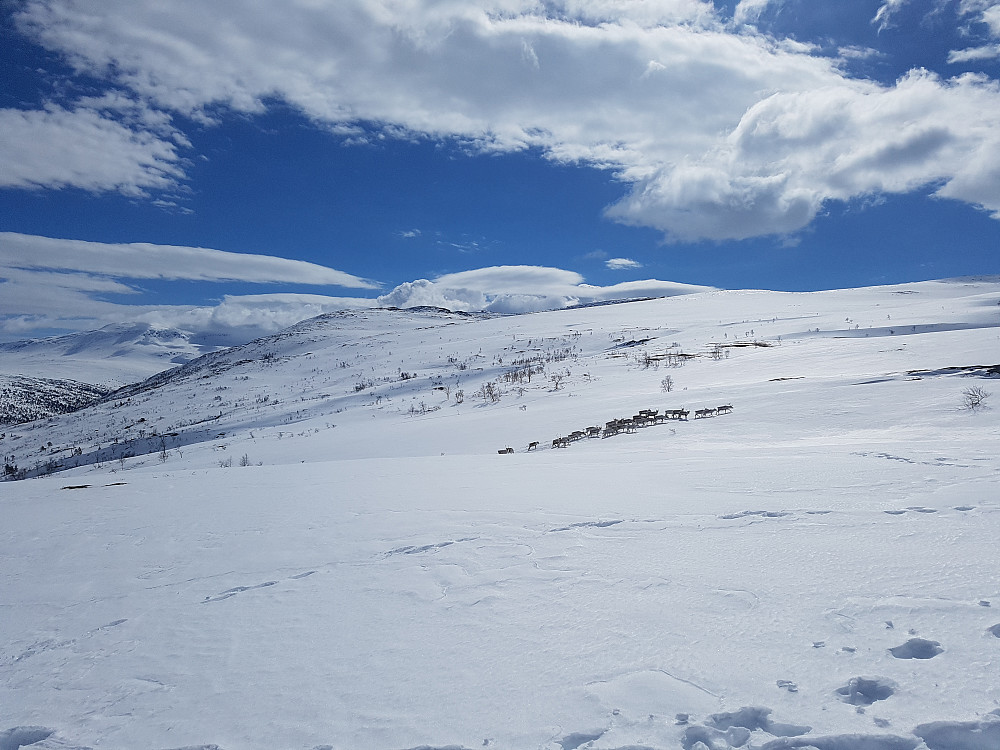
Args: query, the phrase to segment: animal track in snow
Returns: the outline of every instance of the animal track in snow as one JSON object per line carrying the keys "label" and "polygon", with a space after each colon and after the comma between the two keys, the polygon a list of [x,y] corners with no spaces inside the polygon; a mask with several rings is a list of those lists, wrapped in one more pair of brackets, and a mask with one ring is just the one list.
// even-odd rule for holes
{"label": "animal track in snow", "polygon": [[968,464],[960,463],[953,463],[955,459],[951,459],[946,457],[938,457],[933,460],[919,460],[907,457],[899,456],[883,452],[853,452],[852,455],[864,457],[870,457],[896,461],[917,465],[925,465],[938,467],[947,466],[951,467],[970,468]]}
{"label": "animal track in snow", "polygon": [[468,537],[455,540],[451,540],[437,543],[418,546],[410,545],[396,548],[384,553],[384,557],[400,554],[417,554],[439,549],[450,546],[459,542],[474,541],[477,537]]}
{"label": "animal track in snow", "polygon": [[898,659],[918,659],[922,660],[932,658],[943,652],[939,642],[928,640],[921,638],[911,638],[903,644],[889,649],[892,656]]}
{"label": "animal track in snow", "polygon": [[746,510],[742,512],[723,515],[717,517],[723,520],[731,520],[756,517],[767,518],[777,518],[789,516],[791,513],[787,511]]}
{"label": "animal track in snow", "polygon": [[206,597],[202,603],[216,602],[224,600],[243,592],[255,589],[272,586],[278,583],[277,581],[268,581],[259,584],[248,586],[238,586],[222,592],[212,597]]}
{"label": "animal track in snow", "polygon": [[835,691],[845,703],[857,706],[866,706],[878,701],[887,699],[894,694],[897,686],[892,680],[878,677],[854,677],[849,680],[848,684]]}
{"label": "animal track in snow", "polygon": [[562,527],[551,529],[548,532],[560,532],[580,528],[605,528],[625,522],[619,519],[620,520],[578,522]]}

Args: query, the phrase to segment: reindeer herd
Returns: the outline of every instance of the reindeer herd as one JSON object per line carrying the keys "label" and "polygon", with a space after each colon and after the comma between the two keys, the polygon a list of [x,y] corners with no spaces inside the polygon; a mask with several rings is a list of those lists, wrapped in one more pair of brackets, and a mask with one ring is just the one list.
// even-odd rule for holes
{"label": "reindeer herd", "polygon": [[[552,439],[551,448],[566,448],[573,442],[586,438],[606,438],[625,433],[632,433],[649,426],[666,423],[671,420],[686,421],[691,413],[689,410],[681,409],[655,410],[645,409],[629,418],[617,418],[605,423],[604,427],[594,426],[572,432],[568,435]],[[694,419],[705,418],[730,413],[733,409],[731,403],[715,407],[694,410]],[[498,450],[498,454],[511,454],[515,451],[511,446]],[[537,440],[528,444],[528,452],[537,449],[540,444]]]}

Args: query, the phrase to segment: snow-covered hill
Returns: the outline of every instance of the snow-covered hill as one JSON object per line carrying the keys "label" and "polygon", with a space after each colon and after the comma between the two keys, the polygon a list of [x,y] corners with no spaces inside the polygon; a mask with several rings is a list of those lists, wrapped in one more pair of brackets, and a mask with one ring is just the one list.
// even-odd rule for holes
{"label": "snow-covered hill", "polygon": [[175,367],[219,347],[202,345],[185,332],[143,323],[125,323],[110,325],[97,330],[46,338],[0,343],[0,374],[51,379],[73,380],[109,388],[118,387],[141,380],[161,371]]}
{"label": "snow-covered hill", "polygon": [[[0,445],[11,475],[52,475],[0,485],[0,588],[5,636],[0,645],[0,747],[77,748],[562,748],[905,750],[996,750],[1000,745],[1000,585],[1000,409],[996,408],[1000,354],[1000,282],[982,279],[803,294],[732,291],[508,317],[481,317],[436,310],[366,310],[325,315],[242,347],[213,353],[118,392],[100,405],[8,430]],[[643,410],[659,412],[649,424],[553,443]],[[967,391],[989,394],[970,410]],[[661,419],[664,411],[682,409],[688,419]]]}
{"label": "snow-covered hill", "polygon": [[0,375],[0,425],[12,425],[75,411],[95,403],[108,394],[108,391],[89,384],[66,380],[58,380]]}

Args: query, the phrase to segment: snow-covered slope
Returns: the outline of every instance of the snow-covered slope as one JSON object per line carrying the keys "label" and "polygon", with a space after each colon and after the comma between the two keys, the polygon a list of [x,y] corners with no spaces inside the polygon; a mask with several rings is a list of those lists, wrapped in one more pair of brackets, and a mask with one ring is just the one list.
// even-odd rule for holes
{"label": "snow-covered slope", "polygon": [[0,425],[12,425],[74,411],[95,403],[108,394],[108,391],[89,384],[68,380],[56,380],[15,376],[0,375]]}
{"label": "snow-covered slope", "polygon": [[112,324],[97,330],[39,339],[0,343],[0,374],[52,379],[67,379],[112,388],[132,383],[184,363],[218,347],[201,345],[185,332],[141,323]]}
{"label": "snow-covered slope", "polygon": [[[1000,282],[967,280],[818,293],[723,292],[512,317],[481,318],[438,311],[369,310],[322,316],[246,346],[209,355],[76,413],[17,427],[0,440],[0,454],[27,474],[59,472],[52,476],[0,484],[0,588],[4,638],[0,643],[0,747],[441,748],[818,748],[822,750],[996,750],[1000,745],[1000,547],[1000,408],[964,408],[966,390],[1000,391]],[[552,448],[552,440],[647,410],[683,409],[690,416]],[[695,419],[697,411],[723,405],[733,408]]]}

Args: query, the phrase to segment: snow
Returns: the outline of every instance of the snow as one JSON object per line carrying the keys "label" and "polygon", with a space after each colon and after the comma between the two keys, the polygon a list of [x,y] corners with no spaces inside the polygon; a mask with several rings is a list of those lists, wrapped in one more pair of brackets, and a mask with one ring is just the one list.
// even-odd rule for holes
{"label": "snow", "polygon": [[[503,318],[379,310],[324,316],[245,347],[218,353],[87,410],[9,429],[0,450],[24,467],[43,440],[84,449],[76,468],[64,449],[50,475],[0,484],[0,748],[381,748],[698,749],[815,747],[824,750],[996,750],[1000,745],[1000,583],[1000,465],[998,409],[962,409],[962,390],[974,384],[995,392],[989,368],[1000,361],[1000,282],[976,280],[818,293],[723,292]],[[690,408],[692,417],[551,449],[551,439],[645,409]],[[496,404],[471,394],[531,352],[552,358],[530,383],[499,382]],[[654,358],[678,350],[700,355],[675,368]],[[695,420],[694,410],[732,403],[734,411]],[[677,382],[674,392],[660,390],[665,374]]]}
{"label": "snow", "polygon": [[49,379],[77,381],[110,388],[120,387],[186,362],[218,347],[195,342],[191,334],[177,330],[143,323],[124,323],[110,325],[95,331],[82,332],[41,339],[0,343],[0,374]]}

